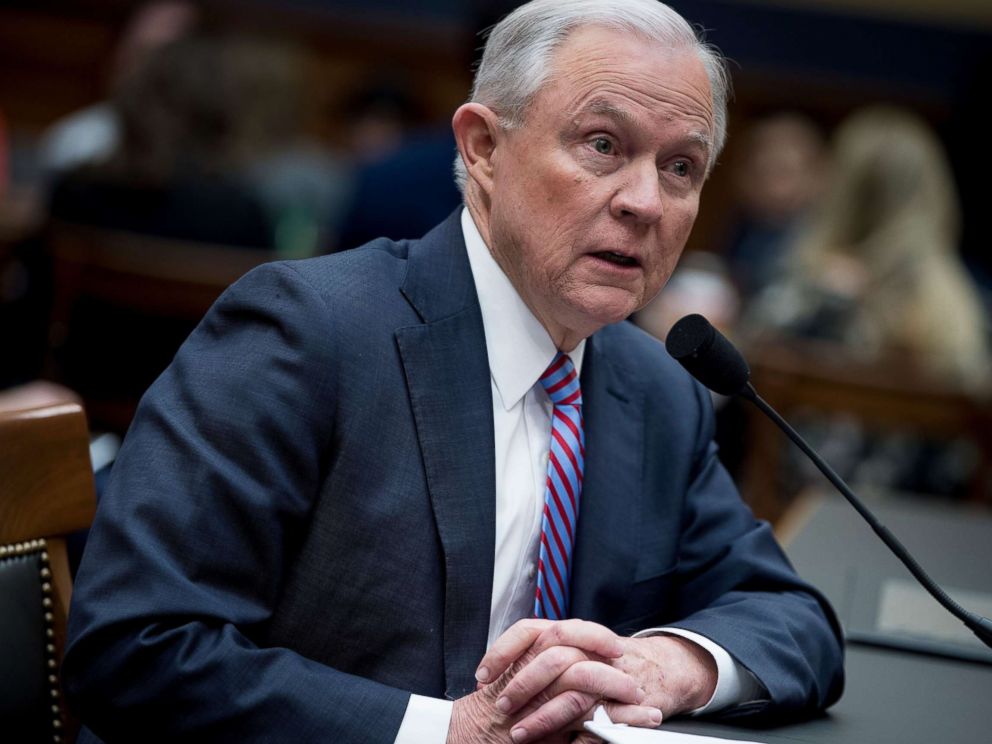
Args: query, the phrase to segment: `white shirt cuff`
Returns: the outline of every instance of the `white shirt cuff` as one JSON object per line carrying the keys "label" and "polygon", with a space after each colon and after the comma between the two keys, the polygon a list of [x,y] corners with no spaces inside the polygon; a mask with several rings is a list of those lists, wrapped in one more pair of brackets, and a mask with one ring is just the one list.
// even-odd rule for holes
{"label": "white shirt cuff", "polygon": [[408,705],[394,744],[445,744],[453,706],[453,701],[411,694]]}
{"label": "white shirt cuff", "polygon": [[732,706],[767,698],[767,694],[763,686],[751,672],[738,662],[723,648],[711,640],[694,632],[678,628],[665,627],[661,628],[646,629],[635,633],[633,637],[643,637],[662,634],[676,635],[694,642],[707,651],[713,658],[716,664],[718,676],[715,690],[709,701],[701,707],[691,711],[691,715],[698,715],[716,712]]}

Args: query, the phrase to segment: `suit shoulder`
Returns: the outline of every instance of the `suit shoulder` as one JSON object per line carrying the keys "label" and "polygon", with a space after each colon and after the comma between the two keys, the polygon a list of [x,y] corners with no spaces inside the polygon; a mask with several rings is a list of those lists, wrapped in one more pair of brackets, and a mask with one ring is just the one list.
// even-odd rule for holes
{"label": "suit shoulder", "polygon": [[353,249],[317,257],[285,262],[285,266],[291,268],[319,292],[331,296],[339,296],[343,293],[350,294],[356,291],[365,293],[387,288],[399,288],[406,274],[410,241],[394,241],[382,238]]}
{"label": "suit shoulder", "polygon": [[261,308],[282,318],[307,315],[311,323],[320,324],[328,331],[333,326],[339,332],[351,331],[359,336],[377,330],[385,332],[415,321],[416,317],[400,290],[407,272],[408,241],[400,242],[379,240],[349,251],[300,260],[277,261],[261,265],[250,271],[225,292],[219,305]]}

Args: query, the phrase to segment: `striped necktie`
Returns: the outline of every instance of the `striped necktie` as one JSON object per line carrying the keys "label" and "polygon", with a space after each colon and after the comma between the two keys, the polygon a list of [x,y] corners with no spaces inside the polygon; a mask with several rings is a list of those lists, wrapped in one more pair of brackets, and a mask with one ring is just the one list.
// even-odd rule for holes
{"label": "striped necktie", "polygon": [[569,573],[576,529],[584,462],[584,437],[581,407],[582,401],[578,377],[573,364],[568,356],[560,352],[539,380],[553,402],[550,448],[544,505],[534,613],[535,617],[557,620],[568,617],[569,603]]}

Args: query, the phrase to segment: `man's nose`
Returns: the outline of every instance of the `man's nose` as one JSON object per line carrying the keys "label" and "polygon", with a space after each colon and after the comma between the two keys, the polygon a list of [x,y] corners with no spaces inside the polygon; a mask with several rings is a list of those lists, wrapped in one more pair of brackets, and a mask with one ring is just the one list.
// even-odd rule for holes
{"label": "man's nose", "polygon": [[611,211],[614,217],[649,224],[657,222],[663,215],[663,200],[662,187],[657,167],[652,158],[630,163],[624,170],[623,179],[611,202]]}

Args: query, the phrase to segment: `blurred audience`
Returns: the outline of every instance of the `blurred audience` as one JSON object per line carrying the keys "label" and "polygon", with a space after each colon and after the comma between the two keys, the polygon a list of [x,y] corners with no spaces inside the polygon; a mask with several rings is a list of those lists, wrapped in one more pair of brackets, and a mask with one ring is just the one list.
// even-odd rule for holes
{"label": "blurred audience", "polygon": [[[52,124],[42,135],[39,154],[40,166],[49,180],[56,174],[86,164],[104,161],[117,151],[121,140],[121,124],[115,107],[107,100],[75,112]],[[116,48],[110,70],[110,89],[115,90],[140,70],[147,59],[158,49],[193,32],[199,20],[199,12],[193,3],[176,0],[167,0],[140,5],[125,25]]]}
{"label": "blurred audience", "polygon": [[[925,381],[936,391],[960,389],[981,397],[989,393],[992,362],[984,314],[976,290],[958,255],[959,210],[956,191],[942,146],[925,122],[913,113],[898,108],[877,106],[859,110],[844,121],[834,136],[831,178],[822,202],[788,258],[783,275],[762,291],[743,318],[744,334],[805,337],[838,343],[837,354],[860,364]],[[970,493],[979,465],[978,444],[965,436],[935,438],[912,430],[871,431],[856,417],[816,415],[794,419],[809,441],[851,482],[889,490],[960,496]],[[790,451],[783,492],[798,492],[805,484],[819,482],[819,474],[801,457]]]}
{"label": "blurred audience", "polygon": [[783,277],[763,290],[747,317],[749,327],[776,328],[786,332],[836,341],[867,360],[900,355],[947,383],[975,387],[988,385],[991,359],[986,322],[975,288],[958,255],[959,208],[954,183],[941,145],[924,121],[908,111],[889,107],[874,107],[855,112],[839,127],[833,147],[833,172],[820,209],[798,240]]}
{"label": "blurred audience", "polygon": [[746,302],[776,277],[788,252],[812,207],[822,195],[827,175],[828,152],[822,133],[812,121],[800,113],[780,112],[759,119],[749,126],[742,136],[731,164],[731,175],[738,211],[730,239],[724,251],[735,283]]}

